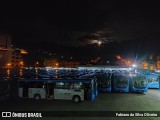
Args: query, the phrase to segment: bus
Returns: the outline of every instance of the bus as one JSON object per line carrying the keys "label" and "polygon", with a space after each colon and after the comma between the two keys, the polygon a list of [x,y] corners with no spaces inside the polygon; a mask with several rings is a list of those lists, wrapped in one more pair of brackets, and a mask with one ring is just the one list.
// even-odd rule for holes
{"label": "bus", "polygon": [[141,93],[146,92],[148,91],[148,83],[146,77],[143,75],[133,75],[132,77],[131,75],[130,84],[130,88],[131,92],[143,92]]}
{"label": "bus", "polygon": [[159,75],[160,74],[154,73],[148,73],[147,72],[146,77],[148,81],[148,88],[158,88],[159,89],[160,88]]}
{"label": "bus", "polygon": [[99,74],[96,76],[97,80],[98,88],[98,92],[103,93],[111,92],[111,73],[102,73],[104,74]]}
{"label": "bus", "polygon": [[127,76],[119,75],[118,76],[114,76],[113,80],[114,82],[113,81],[114,85],[113,84],[114,88],[114,90],[113,88],[114,92],[129,92],[129,78]]}
{"label": "bus", "polygon": [[35,100],[44,99],[55,99],[68,100],[72,100],[77,103],[81,102],[79,101],[89,100],[94,101],[94,100],[96,96],[95,88],[96,90],[95,80],[93,79],[44,79],[35,79],[29,80],[24,79],[26,80],[18,80],[19,92],[19,97],[26,98],[34,98]]}

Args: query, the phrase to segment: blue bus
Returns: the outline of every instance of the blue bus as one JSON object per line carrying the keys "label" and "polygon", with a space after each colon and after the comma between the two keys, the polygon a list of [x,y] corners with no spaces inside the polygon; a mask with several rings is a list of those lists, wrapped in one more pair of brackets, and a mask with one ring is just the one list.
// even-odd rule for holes
{"label": "blue bus", "polygon": [[102,73],[104,74],[99,74],[95,77],[97,78],[98,90],[99,92],[104,93],[111,92],[111,73]]}
{"label": "blue bus", "polygon": [[77,103],[81,101],[88,100],[94,101],[95,98],[97,94],[96,90],[97,90],[96,86],[95,81],[94,79],[25,79],[21,80],[18,80],[19,87],[19,97],[32,98],[37,99],[35,100],[44,99],[59,99],[68,100],[72,100]]}
{"label": "blue bus", "polygon": [[129,92],[129,78],[127,76],[121,75],[115,75],[113,78],[113,85],[114,89],[113,87],[114,92]]}
{"label": "blue bus", "polygon": [[94,83],[94,90],[96,97],[98,94],[98,83],[95,72],[89,71],[85,71],[85,74],[84,71],[77,71],[80,73],[76,74],[75,75],[74,80],[75,78],[78,79],[93,79]]}
{"label": "blue bus", "polygon": [[160,88],[159,75],[158,73],[148,73],[147,72],[146,77],[148,81],[148,88]]}
{"label": "blue bus", "polygon": [[130,83],[130,88],[131,92],[141,92],[141,93],[149,91],[148,90],[148,83],[146,77],[143,75],[137,74],[139,75],[135,75],[131,76]]}

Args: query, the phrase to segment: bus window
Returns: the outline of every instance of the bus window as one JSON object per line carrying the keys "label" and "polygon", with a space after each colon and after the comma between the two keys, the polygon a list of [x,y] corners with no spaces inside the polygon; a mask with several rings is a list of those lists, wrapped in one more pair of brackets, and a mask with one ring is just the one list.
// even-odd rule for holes
{"label": "bus window", "polygon": [[29,84],[29,88],[46,88],[46,83],[44,82],[30,82]]}
{"label": "bus window", "polygon": [[70,89],[70,83],[57,82],[55,86],[55,88],[60,89]]}
{"label": "bus window", "polygon": [[83,83],[74,83],[74,89],[83,89],[84,88],[82,84]]}

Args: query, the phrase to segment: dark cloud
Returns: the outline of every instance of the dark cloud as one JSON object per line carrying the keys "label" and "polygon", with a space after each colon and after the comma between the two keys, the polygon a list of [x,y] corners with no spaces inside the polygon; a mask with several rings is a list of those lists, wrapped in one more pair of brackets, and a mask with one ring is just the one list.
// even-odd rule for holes
{"label": "dark cloud", "polygon": [[159,29],[160,25],[159,8],[158,4],[153,1],[134,1],[122,0],[124,1],[116,0],[109,1],[103,0],[75,0],[56,0],[49,3],[50,2],[39,1],[30,3],[26,2],[16,3],[17,2],[7,3],[1,3],[1,15],[0,24],[1,26],[0,31],[8,33],[14,36],[13,42],[20,47],[31,47],[34,42],[37,45],[32,47],[44,46],[44,42],[51,47],[57,45],[71,47],[82,47],[90,45],[94,45],[101,41],[106,48],[102,50],[109,49],[107,47],[108,43],[116,41],[120,42],[125,41],[143,41],[154,41],[156,45],[160,37]]}
{"label": "dark cloud", "polygon": [[111,42],[112,42],[112,38],[111,33],[108,28],[103,28],[99,29],[95,31],[85,34],[87,35],[81,36],[81,38],[79,40],[81,45],[83,46],[86,45],[101,44],[107,44]]}

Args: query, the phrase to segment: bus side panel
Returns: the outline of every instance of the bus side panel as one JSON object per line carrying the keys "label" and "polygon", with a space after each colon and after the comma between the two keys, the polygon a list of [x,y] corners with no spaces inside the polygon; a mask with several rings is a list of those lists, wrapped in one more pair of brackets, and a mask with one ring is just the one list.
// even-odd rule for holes
{"label": "bus side panel", "polygon": [[54,99],[68,99],[66,98],[67,92],[69,90],[66,89],[54,89]]}
{"label": "bus side panel", "polygon": [[84,90],[83,89],[79,89],[75,90],[77,89],[72,89],[71,91],[70,89],[70,94],[68,94],[68,99],[71,100],[72,100],[72,99],[74,95],[78,95],[80,97],[81,101],[84,101]]}
{"label": "bus side panel", "polygon": [[41,99],[46,99],[46,89],[44,88],[29,88],[28,93],[28,98],[34,98],[35,93],[36,94],[39,94],[41,97]]}

